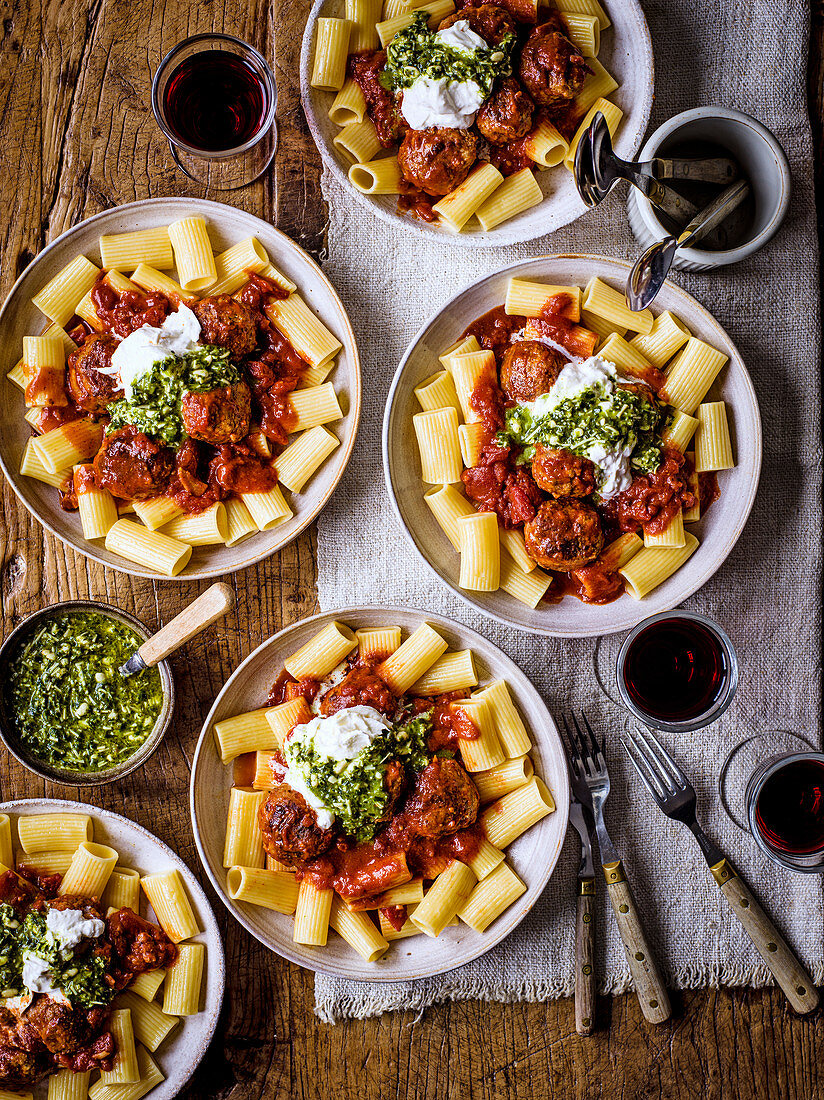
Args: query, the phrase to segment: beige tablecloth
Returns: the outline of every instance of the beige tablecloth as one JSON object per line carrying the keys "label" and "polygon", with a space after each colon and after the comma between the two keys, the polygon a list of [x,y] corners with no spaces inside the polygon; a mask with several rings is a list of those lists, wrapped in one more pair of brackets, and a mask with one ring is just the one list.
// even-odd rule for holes
{"label": "beige tablecloth", "polygon": [[[741,690],[721,723],[677,743],[678,757],[697,785],[705,825],[749,878],[820,984],[824,981],[824,898],[821,878],[789,875],[765,859],[748,836],[728,820],[716,799],[717,770],[730,749],[752,731],[766,727],[802,730],[815,741],[820,732],[821,486],[818,278],[811,139],[806,107],[808,0],[691,0],[653,0],[645,6],[655,49],[657,87],[651,127],[689,106],[715,103],[748,111],[777,133],[791,160],[795,193],[788,218],[777,239],[751,260],[712,275],[675,276],[729,330],[753,376],[764,423],[764,466],[759,494],[747,529],[723,568],[688,604],[717,618],[732,636],[741,664]],[[445,613],[485,633],[530,674],[552,710],[572,701],[611,721],[613,748],[622,713],[599,689],[598,669],[611,669],[619,639],[560,641],[515,633],[472,613],[424,570],[394,519],[384,488],[380,451],[381,419],[391,378],[411,335],[457,290],[516,259],[545,252],[599,252],[629,259],[637,254],[618,195],[568,228],[525,246],[487,250],[465,250],[423,242],[375,218],[326,176],[322,185],[332,214],[326,268],[350,313],[362,353],[364,406],[359,438],[347,474],[319,522],[319,589],[322,609],[364,603],[404,604]],[[674,986],[766,984],[770,976],[721,897],[689,833],[664,819],[616,750],[608,821],[644,909],[646,923],[668,980]],[[317,976],[315,1009],[324,1020],[371,1015],[393,1008],[419,1008],[447,999],[535,1000],[571,994],[573,986],[574,882],[579,846],[573,835],[540,902],[507,940],[471,965],[415,984],[360,984]],[[598,928],[601,989],[618,992],[631,986],[624,951],[602,892]]]}

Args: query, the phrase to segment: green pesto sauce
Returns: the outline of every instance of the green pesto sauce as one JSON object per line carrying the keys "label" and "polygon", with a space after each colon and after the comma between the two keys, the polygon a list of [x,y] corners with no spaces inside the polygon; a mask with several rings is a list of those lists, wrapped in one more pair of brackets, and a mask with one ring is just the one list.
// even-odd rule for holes
{"label": "green pesto sauce", "polygon": [[241,379],[238,368],[230,362],[228,349],[212,345],[203,345],[182,356],[170,356],[154,365],[134,381],[132,396],[113,403],[109,409],[111,420],[106,430],[108,434],[127,425],[133,426],[153,438],[161,440],[174,447],[179,447],[185,438],[181,408],[183,397],[186,392],[203,393],[237,384]]}
{"label": "green pesto sauce", "polygon": [[124,679],[117,670],[141,644],[143,639],[127,625],[109,617],[91,612],[68,612],[42,623],[13,660],[6,690],[7,713],[14,722],[21,747],[32,756],[53,766],[87,772],[106,770],[132,757],[151,733],[162,708],[163,696],[160,672],[154,666]]}
{"label": "green pesto sauce", "polygon": [[48,911],[29,911],[21,922],[11,904],[1,903],[0,908],[0,997],[24,996],[27,992],[23,984],[23,965],[29,955],[37,956],[49,964],[52,985],[60,989],[74,1006],[85,1008],[108,1004],[112,998],[112,991],[106,980],[106,968],[104,959],[86,950],[83,942],[76,949],[64,947],[47,927],[46,916]]}
{"label": "green pesto sauce", "polygon": [[432,755],[427,748],[427,740],[432,727],[430,715],[425,713],[393,727],[374,739],[350,761],[336,761],[318,753],[311,741],[286,741],[285,753],[287,762],[301,771],[308,786],[335,815],[345,833],[359,842],[371,840],[388,804],[389,794],[384,783],[385,764],[392,759],[399,759],[413,772],[419,772],[431,761]]}
{"label": "green pesto sauce", "polygon": [[480,48],[468,53],[440,42],[428,27],[428,12],[415,12],[412,23],[397,34],[387,46],[387,61],[380,81],[391,91],[407,88],[422,76],[434,79],[445,78],[452,82],[475,81],[486,98],[491,92],[496,77],[512,75],[511,55],[516,40],[513,34],[506,35],[500,45],[492,45],[485,49]]}
{"label": "green pesto sauce", "polygon": [[661,407],[630,391],[617,388],[608,390],[602,383],[596,383],[559,402],[543,415],[534,418],[528,406],[517,405],[506,412],[504,429],[498,434],[502,442],[515,444],[524,448],[518,461],[522,463],[531,462],[537,442],[552,448],[562,448],[584,457],[599,446],[609,450],[623,450],[630,454],[630,465],[635,471],[651,473],[658,469],[662,455],[661,432],[669,416]]}

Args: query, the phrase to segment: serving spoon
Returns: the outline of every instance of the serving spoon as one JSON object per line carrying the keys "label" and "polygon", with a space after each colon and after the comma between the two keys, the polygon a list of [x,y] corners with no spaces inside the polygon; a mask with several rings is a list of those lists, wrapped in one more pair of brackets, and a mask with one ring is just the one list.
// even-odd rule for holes
{"label": "serving spoon", "polygon": [[700,208],[661,181],[667,179],[710,183],[721,186],[731,183],[738,176],[738,165],[730,158],[666,158],[658,157],[642,162],[625,161],[614,152],[611,135],[603,112],[597,112],[578,144],[574,162],[576,184],[583,201],[590,207],[600,204],[619,181],[624,180],[641,191],[650,202],[679,224],[683,224],[698,214]]}
{"label": "serving spoon", "polygon": [[236,604],[233,589],[227,583],[219,582],[211,586],[160,630],[145,641],[127,661],[118,670],[124,678],[157,664],[208,626],[224,616]]}
{"label": "serving spoon", "polygon": [[661,289],[671,269],[677,250],[703,238],[729,216],[750,194],[749,183],[741,180],[726,189],[691,221],[677,237],[669,236],[649,247],[634,264],[628,279],[625,294],[630,310],[641,311],[650,305]]}

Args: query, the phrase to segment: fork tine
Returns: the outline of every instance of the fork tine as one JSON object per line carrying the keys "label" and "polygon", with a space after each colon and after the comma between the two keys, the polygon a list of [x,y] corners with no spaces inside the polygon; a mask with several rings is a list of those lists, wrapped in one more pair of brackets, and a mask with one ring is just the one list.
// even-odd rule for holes
{"label": "fork tine", "polygon": [[571,715],[575,731],[575,737],[581,759],[585,760],[592,757],[580,728],[575,712],[573,711]]}
{"label": "fork tine", "polygon": [[649,771],[654,774],[665,794],[673,794],[677,792],[678,788],[672,777],[641,733],[639,729],[631,729],[626,733],[632,743],[636,753],[644,762]]}
{"label": "fork tine", "polygon": [[685,775],[680,768],[654,735],[650,729],[639,727],[638,732],[641,741],[646,747],[647,751],[656,761],[672,785],[686,789],[689,785]]}
{"label": "fork tine", "polygon": [[582,720],[586,728],[590,742],[593,748],[593,756],[600,754],[604,755],[602,746],[599,743],[596,738],[590,723],[584,711],[582,709],[581,714]]}
{"label": "fork tine", "polygon": [[583,770],[582,760],[574,741],[566,714],[562,714],[561,719],[571,767],[576,773]]}
{"label": "fork tine", "polygon": [[663,801],[668,793],[662,788],[660,780],[650,767],[649,763],[639,751],[637,745],[634,741],[625,739],[622,733],[620,739],[632,764],[655,801],[661,806]]}

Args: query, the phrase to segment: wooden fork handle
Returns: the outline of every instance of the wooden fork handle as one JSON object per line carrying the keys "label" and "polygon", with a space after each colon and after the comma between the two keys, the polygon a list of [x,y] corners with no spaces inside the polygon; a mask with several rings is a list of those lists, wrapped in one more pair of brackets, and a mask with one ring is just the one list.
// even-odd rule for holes
{"label": "wooden fork handle", "polygon": [[592,877],[579,880],[579,890],[577,899],[575,997],[575,1023],[577,1034],[584,1036],[592,1034],[594,1027],[595,999],[595,981],[594,958],[595,940],[594,933],[595,911],[595,882]]}
{"label": "wooden fork handle", "polygon": [[647,1020],[653,1023],[662,1023],[671,1016],[671,1007],[668,994],[654,955],[646,937],[630,887],[626,879],[622,862],[620,860],[603,865],[608,895],[614,911],[620,935],[625,948],[629,965],[643,1014]]}
{"label": "wooden fork handle", "polygon": [[803,1015],[816,1008],[819,1002],[819,995],[813,981],[757,900],[749,887],[725,857],[710,868],[715,880],[730,906],[795,1011]]}

